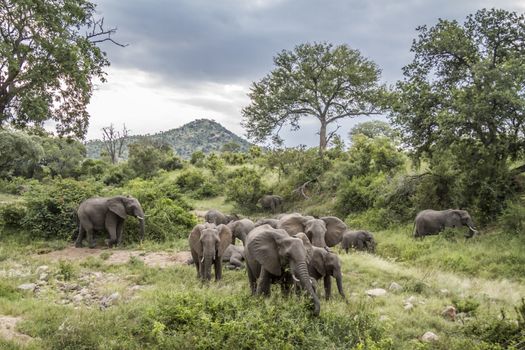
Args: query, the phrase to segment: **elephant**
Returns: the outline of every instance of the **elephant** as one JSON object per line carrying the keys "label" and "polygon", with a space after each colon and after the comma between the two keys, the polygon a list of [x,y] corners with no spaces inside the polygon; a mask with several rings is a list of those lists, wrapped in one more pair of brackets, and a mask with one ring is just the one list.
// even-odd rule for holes
{"label": "elephant", "polygon": [[342,239],[343,234],[347,229],[347,227],[339,218],[330,216],[317,219],[311,216],[303,216],[297,213],[293,213],[283,216],[279,221],[279,228],[284,229],[290,235],[294,235],[300,232],[304,232],[310,240],[314,246],[322,247],[332,247],[339,243]]}
{"label": "elephant", "polygon": [[206,223],[196,225],[188,237],[191,254],[197,270],[197,277],[203,281],[207,281],[211,280],[211,265],[214,264],[215,274],[215,281],[222,279],[222,257],[225,251],[230,244],[232,235],[231,231],[227,226],[222,224],[218,226],[214,224]]}
{"label": "elephant", "polygon": [[256,221],[254,225],[256,227],[267,224],[274,228],[278,228],[279,222],[279,220],[277,219],[268,218],[264,218]]}
{"label": "elephant", "polygon": [[88,199],[82,202],[77,209],[78,229],[78,234],[75,245],[78,248],[82,247],[82,242],[84,238],[84,233],[86,233],[89,247],[94,249],[95,245],[93,238],[93,230],[106,230],[109,234],[110,238],[107,242],[110,248],[116,244],[120,244],[122,240],[122,234],[125,220],[128,215],[138,218],[140,223],[140,238],[144,239],[145,222],[143,210],[138,200],[132,197],[126,196],[115,196],[113,197],[96,197]]}
{"label": "elephant", "polygon": [[275,229],[268,225],[263,225],[256,228],[247,236],[245,254],[248,276],[252,295],[259,295],[270,296],[270,283],[280,283],[284,291],[286,291],[286,286],[291,284],[293,279],[307,292],[312,299],[314,307],[313,314],[317,316],[320,312],[320,302],[311,279],[308,273],[307,256],[307,252],[300,238],[292,237],[285,231],[281,229]]}
{"label": "elephant", "polygon": [[245,239],[249,232],[255,228],[254,224],[251,220],[247,219],[239,219],[241,220],[232,221],[226,225],[231,229],[232,233],[232,240],[231,244],[235,244],[235,240],[236,238],[242,241],[243,245],[245,244]]}
{"label": "elephant", "polygon": [[278,209],[282,209],[283,200],[281,196],[275,195],[264,195],[259,199],[258,204],[260,204],[263,210],[271,210],[272,213],[275,213]]}
{"label": "elephant", "polygon": [[239,218],[236,214],[226,215],[217,210],[213,209],[208,211],[207,211],[205,215],[205,221],[209,223],[213,223],[217,225],[223,224],[227,224],[232,221],[238,220]]}
{"label": "elephant", "polygon": [[365,250],[371,253],[375,252],[376,244],[372,233],[362,230],[357,231],[344,231],[341,246],[348,254],[349,248],[353,248],[361,251]]}
{"label": "elephant", "polygon": [[329,300],[331,296],[331,287],[332,285],[331,276],[336,280],[337,287],[340,295],[346,300],[346,298],[342,284],[342,278],[341,263],[339,257],[335,253],[330,251],[327,247],[323,248],[312,246],[307,236],[301,232],[294,236],[302,240],[307,252],[309,258],[308,261],[308,268],[310,276],[317,280],[323,278],[324,283],[325,295],[326,300]]}
{"label": "elephant", "polygon": [[475,229],[473,221],[470,215],[466,210],[450,209],[438,211],[427,209],[429,210],[424,210],[418,213],[415,220],[413,234],[414,238],[437,234],[447,227],[458,227],[465,226],[469,228],[469,234],[464,237],[470,238],[479,232]]}
{"label": "elephant", "polygon": [[222,256],[222,262],[226,262],[230,264],[225,267],[236,269],[240,269],[244,267],[243,261],[245,260],[244,255],[244,247],[230,244],[227,248]]}

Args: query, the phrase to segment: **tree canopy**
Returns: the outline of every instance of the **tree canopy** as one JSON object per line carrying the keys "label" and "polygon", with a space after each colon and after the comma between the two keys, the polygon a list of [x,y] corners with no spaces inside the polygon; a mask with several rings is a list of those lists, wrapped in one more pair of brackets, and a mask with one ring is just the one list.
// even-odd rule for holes
{"label": "tree canopy", "polygon": [[250,94],[251,104],[243,109],[243,125],[246,129],[248,136],[258,142],[264,141],[273,134],[273,141],[280,142],[279,132],[285,124],[289,124],[294,131],[300,128],[299,120],[305,117],[316,117],[320,123],[319,154],[323,154],[334,131],[327,132],[328,126],[344,118],[362,115],[369,115],[378,113],[377,105],[379,88],[378,83],[380,70],[373,62],[362,56],[358,50],[352,49],[347,45],[334,46],[328,43],[307,43],[296,46],[292,52],[284,50],[274,58],[275,69],[261,80],[252,84]]}
{"label": "tree canopy", "polygon": [[116,30],[104,30],[102,19],[95,20],[95,5],[87,0],[0,0],[0,127],[10,124],[20,127],[31,125],[42,125],[46,120],[51,120],[55,123],[58,134],[83,137],[87,131],[88,115],[86,108],[93,91],[93,78],[105,80],[104,68],[109,64],[105,54],[96,44],[102,41],[112,41],[111,36]]}

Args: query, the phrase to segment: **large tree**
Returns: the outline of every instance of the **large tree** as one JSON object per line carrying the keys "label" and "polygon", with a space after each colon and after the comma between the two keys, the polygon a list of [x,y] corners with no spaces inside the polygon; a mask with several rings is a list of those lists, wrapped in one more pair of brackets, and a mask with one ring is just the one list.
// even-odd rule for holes
{"label": "large tree", "polygon": [[405,80],[398,82],[393,105],[392,121],[403,129],[404,142],[411,147],[418,158],[424,156],[429,158],[431,170],[443,168],[440,164],[446,164],[446,168],[455,173],[456,184],[463,190],[457,205],[466,206],[473,205],[489,216],[497,214],[508,194],[512,193],[511,173],[508,166],[510,160],[520,159],[525,149],[525,20],[524,15],[497,9],[483,9],[467,17],[463,24],[453,21],[440,19],[436,25],[430,28],[423,26],[417,28],[419,35],[412,45],[415,60],[403,69]]}
{"label": "large tree", "polygon": [[275,141],[280,141],[279,132],[284,125],[289,124],[294,131],[300,128],[299,120],[305,117],[313,117],[318,119],[320,123],[319,152],[321,156],[334,132],[328,132],[328,127],[341,119],[361,115],[378,114],[376,105],[379,89],[378,82],[380,71],[374,63],[361,55],[359,51],[344,45],[334,46],[328,43],[307,44],[297,45],[293,51],[283,51],[274,58],[275,69],[258,82],[253,82],[249,96],[252,103],[243,109],[243,125],[246,129],[249,137],[258,142],[262,142],[272,135]]}
{"label": "large tree", "polygon": [[94,77],[104,81],[104,68],[109,64],[103,51],[96,44],[103,41],[114,41],[111,37],[115,29],[104,30],[102,19],[95,19],[95,5],[87,0],[0,0],[0,127],[10,124],[20,127],[35,124],[39,125],[48,120],[53,120],[60,135],[72,135],[83,137],[86,133],[88,122],[88,114],[86,108],[92,94]]}

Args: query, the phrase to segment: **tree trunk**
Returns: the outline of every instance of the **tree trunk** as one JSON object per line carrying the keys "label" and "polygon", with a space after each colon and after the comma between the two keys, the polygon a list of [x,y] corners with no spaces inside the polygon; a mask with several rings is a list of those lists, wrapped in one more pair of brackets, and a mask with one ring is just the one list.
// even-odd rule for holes
{"label": "tree trunk", "polygon": [[326,136],[327,130],[327,124],[326,122],[322,120],[321,123],[321,127],[319,132],[320,136],[319,151],[319,155],[322,159],[323,157],[325,149],[326,151],[327,143],[327,134]]}

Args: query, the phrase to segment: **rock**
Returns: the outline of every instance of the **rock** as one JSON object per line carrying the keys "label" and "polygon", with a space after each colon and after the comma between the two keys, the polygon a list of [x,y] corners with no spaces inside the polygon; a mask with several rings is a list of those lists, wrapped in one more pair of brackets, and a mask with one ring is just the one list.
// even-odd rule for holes
{"label": "rock", "polygon": [[36,270],[36,274],[40,274],[49,272],[49,266],[45,265],[40,265],[42,266],[38,266]]}
{"label": "rock", "polygon": [[44,272],[42,273],[40,273],[39,278],[40,281],[47,281],[49,278],[49,274]]}
{"label": "rock", "polygon": [[25,291],[34,291],[36,289],[37,285],[34,283],[27,283],[18,286],[17,289]]}
{"label": "rock", "polygon": [[84,297],[82,295],[78,294],[74,296],[73,295],[72,301],[76,303],[79,303],[83,301]]}
{"label": "rock", "polygon": [[405,300],[405,303],[410,303],[414,304],[416,301],[417,300],[415,296],[411,296]]}
{"label": "rock", "polygon": [[448,295],[449,293],[450,292],[446,289],[440,289],[440,293],[444,295]]}
{"label": "rock", "polygon": [[79,290],[80,288],[81,287],[77,284],[65,284],[63,288],[65,289],[63,290],[70,291]]}
{"label": "rock", "polygon": [[369,296],[374,297],[378,297],[383,296],[387,294],[387,292],[385,289],[379,288],[374,288],[376,289],[371,289],[366,291],[366,294]]}
{"label": "rock", "polygon": [[404,304],[404,310],[409,311],[413,309],[414,307],[414,305],[412,303],[408,302]]}
{"label": "rock", "polygon": [[447,319],[452,320],[450,321],[455,321],[456,317],[456,308],[453,306],[447,306],[442,312],[442,316]]}
{"label": "rock", "polygon": [[89,289],[84,287],[84,288],[81,289],[79,293],[82,295],[90,294],[89,293]]}
{"label": "rock", "polygon": [[389,287],[389,290],[395,292],[400,291],[404,288],[402,286],[395,282],[392,282]]}
{"label": "rock", "polygon": [[422,341],[427,342],[433,342],[439,340],[439,338],[435,333],[428,331],[421,337],[421,339]]}
{"label": "rock", "polygon": [[135,285],[131,287],[128,289],[132,292],[135,292],[141,290],[142,288],[142,286],[140,285]]}
{"label": "rock", "polygon": [[385,315],[381,315],[379,318],[379,321],[388,321],[390,319],[389,316]]}
{"label": "rock", "polygon": [[100,302],[100,307],[102,308],[106,308],[113,305],[117,302],[120,297],[120,294],[117,292],[114,293],[108,296],[102,298]]}

